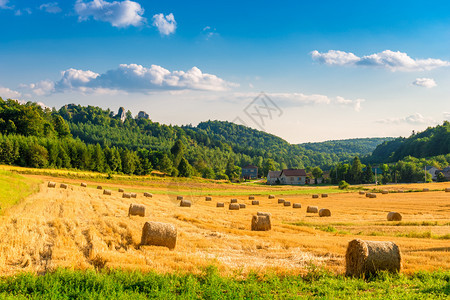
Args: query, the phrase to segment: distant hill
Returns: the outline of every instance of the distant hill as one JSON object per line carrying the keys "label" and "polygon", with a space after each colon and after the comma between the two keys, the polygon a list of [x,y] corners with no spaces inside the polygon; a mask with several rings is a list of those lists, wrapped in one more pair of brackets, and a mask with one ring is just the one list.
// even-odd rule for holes
{"label": "distant hill", "polygon": [[414,134],[407,138],[398,138],[391,141],[387,141],[377,146],[371,155],[364,159],[364,161],[369,163],[396,162],[406,157],[411,156],[417,158],[422,158],[433,157],[441,155],[445,155],[450,153],[450,122],[446,121],[441,125],[427,128],[425,131]]}
{"label": "distant hill", "polygon": [[332,155],[336,155],[340,161],[344,161],[352,159],[356,156],[360,157],[370,155],[375,150],[377,146],[385,142],[389,142],[395,140],[395,138],[389,137],[384,137],[380,138],[359,138],[340,140],[333,140],[321,142],[309,143],[303,143],[298,145],[310,151],[324,153]]}

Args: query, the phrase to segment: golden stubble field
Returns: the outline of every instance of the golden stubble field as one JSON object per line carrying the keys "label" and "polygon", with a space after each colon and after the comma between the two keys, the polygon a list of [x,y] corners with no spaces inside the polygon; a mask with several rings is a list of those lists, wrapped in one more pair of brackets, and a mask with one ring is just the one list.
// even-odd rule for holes
{"label": "golden stubble field", "polygon": [[[311,199],[311,195],[277,195],[275,199],[267,199],[271,187],[267,187],[267,195],[255,197],[261,204],[253,206],[247,196],[214,196],[211,202],[205,201],[205,197],[186,193],[184,197],[194,202],[191,208],[180,207],[176,197],[176,185],[167,187],[169,194],[154,194],[152,198],[145,198],[141,191],[135,199],[123,198],[117,189],[118,185],[104,187],[113,189],[112,196],[103,195],[102,191],[91,187],[97,185],[92,181],[87,189],[79,186],[80,181],[52,178],[57,184],[57,188],[47,188],[47,181],[40,186],[40,191],[5,212],[0,218],[0,275],[10,275],[25,271],[41,273],[60,267],[79,269],[119,268],[163,272],[199,272],[204,265],[215,264],[223,274],[244,274],[251,270],[277,272],[302,273],[312,266],[323,266],[338,274],[344,272],[344,257],[347,243],[354,238],[370,240],[389,240],[398,243],[403,255],[403,271],[407,273],[420,270],[450,269],[450,193],[441,191],[449,184],[427,184],[426,188],[442,190],[426,192],[377,194],[377,198],[373,199],[354,193],[329,194],[328,198]],[[178,228],[177,246],[173,252],[164,247],[140,246],[141,231],[144,224],[147,220],[171,223]],[[250,230],[252,216],[258,211],[272,212],[272,230],[267,232],[255,232]],[[127,217],[130,203],[145,204],[147,208],[146,217]],[[321,218],[316,214],[306,214],[308,204],[332,210],[332,217]],[[231,198],[237,198],[239,203],[245,203],[247,207],[239,211],[228,211],[228,204]],[[386,222],[386,216],[389,211],[398,211],[404,216],[402,222]],[[301,203],[302,208],[296,209],[276,203],[279,197],[295,203]],[[418,185],[398,185],[385,187],[390,190],[422,188]],[[125,190],[143,189],[143,186],[122,185]],[[59,188],[59,182],[70,182],[68,189]],[[216,202],[225,202],[225,208],[216,208]],[[40,176],[45,181],[50,177]],[[251,195],[251,186],[246,188]]]}

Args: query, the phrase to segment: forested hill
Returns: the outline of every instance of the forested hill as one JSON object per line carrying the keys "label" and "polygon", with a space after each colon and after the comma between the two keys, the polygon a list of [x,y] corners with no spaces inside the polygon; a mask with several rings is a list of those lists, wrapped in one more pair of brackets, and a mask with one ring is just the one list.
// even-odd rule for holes
{"label": "forested hill", "polygon": [[340,140],[333,140],[321,142],[311,143],[307,143],[299,144],[299,146],[311,151],[325,153],[338,156],[341,161],[350,160],[356,156],[360,157],[370,155],[375,149],[380,144],[394,140],[396,138],[388,137],[381,138],[360,138]]}
{"label": "forested hill", "polygon": [[414,134],[407,138],[398,138],[394,140],[385,142],[376,147],[371,156],[364,159],[367,163],[396,162],[408,156],[411,156],[417,158],[423,158],[449,154],[450,152],[450,122],[444,120],[444,123],[435,127],[428,127],[425,131]]}

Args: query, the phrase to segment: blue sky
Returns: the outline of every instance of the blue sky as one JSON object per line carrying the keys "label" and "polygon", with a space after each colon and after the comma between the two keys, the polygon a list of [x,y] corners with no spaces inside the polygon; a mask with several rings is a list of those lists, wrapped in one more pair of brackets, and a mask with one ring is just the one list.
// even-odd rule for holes
{"label": "blue sky", "polygon": [[[121,105],[135,113],[141,110],[148,112],[153,120],[169,124],[193,124],[210,119],[234,121],[278,135],[293,143],[357,137],[392,136],[408,136],[412,130],[421,130],[450,118],[450,3],[441,0],[426,4],[421,1],[381,1],[374,3],[359,1],[322,1],[318,4],[310,1],[108,1],[104,0],[38,1],[0,0],[0,97],[37,101],[56,108],[68,103],[99,106],[117,111]],[[263,91],[271,100],[263,103],[261,99],[252,100]]]}

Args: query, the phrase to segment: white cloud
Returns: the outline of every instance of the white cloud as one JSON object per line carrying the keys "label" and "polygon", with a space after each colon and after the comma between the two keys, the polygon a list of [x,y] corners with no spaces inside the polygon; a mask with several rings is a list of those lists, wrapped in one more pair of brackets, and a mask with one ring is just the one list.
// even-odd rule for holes
{"label": "white cloud", "polygon": [[208,40],[213,37],[219,35],[216,31],[216,28],[212,28],[209,26],[207,26],[203,28],[203,31],[202,29],[204,36],[205,34],[205,39]]}
{"label": "white cloud", "polygon": [[418,78],[413,82],[413,86],[414,85],[421,87],[432,88],[437,86],[437,85],[434,79],[430,78]]}
{"label": "white cloud", "polygon": [[2,87],[0,87],[0,98],[1,96],[4,100],[9,99],[16,99],[20,97],[21,97],[21,93],[17,91],[12,90],[8,88]]}
{"label": "white cloud", "polygon": [[[28,84],[30,85],[21,84],[19,87],[29,91],[31,90],[35,95],[40,96],[47,95],[51,93],[55,90],[55,85],[53,81],[48,80],[44,80],[36,83]],[[29,98],[31,98],[31,95],[25,95]]]}
{"label": "white cloud", "polygon": [[17,16],[20,16],[25,14],[30,15],[32,14],[32,12],[30,8],[23,8],[25,9],[20,9],[16,10],[14,14]]}
{"label": "white cloud", "polygon": [[337,104],[353,106],[354,110],[358,112],[361,111],[362,107],[361,108],[361,103],[365,101],[365,99],[359,99],[353,100],[342,98],[344,97],[337,96],[335,100]]}
{"label": "white cloud", "polygon": [[348,66],[361,66],[385,68],[392,71],[419,71],[430,70],[441,67],[450,66],[450,62],[437,59],[428,58],[426,59],[413,59],[405,53],[397,51],[386,50],[382,52],[360,57],[357,56],[353,53],[335,50],[330,50],[324,53],[321,53],[316,50],[311,52],[312,59],[318,62],[329,65]]}
{"label": "white cloud", "polygon": [[79,17],[80,22],[87,20],[91,17],[96,20],[110,23],[110,24],[115,27],[140,26],[146,22],[146,19],[142,17],[144,10],[139,3],[131,1],[117,1],[109,2],[102,0],[94,0],[89,2],[85,2],[82,0],[78,0],[75,4],[75,10]]}
{"label": "white cloud", "polygon": [[376,121],[377,123],[390,124],[400,124],[404,123],[413,124],[427,124],[436,123],[435,119],[425,117],[421,114],[420,113],[416,113],[405,117],[383,119]]}
{"label": "white cloud", "polygon": [[42,81],[38,83],[22,86],[32,90],[37,95],[51,94],[56,92],[75,91],[91,93],[114,93],[119,91],[148,93],[157,90],[175,91],[186,90],[224,91],[238,85],[224,80],[215,75],[204,73],[198,68],[194,67],[187,71],[170,71],[158,65],[153,65],[148,68],[141,65],[133,64],[121,64],[117,69],[113,69],[101,74],[90,71],[78,70],[72,68],[61,72],[62,78],[56,82],[46,81]]}
{"label": "white cloud", "polygon": [[7,5],[9,2],[9,0],[0,0],[0,9],[11,9],[13,8]]}
{"label": "white cloud", "polygon": [[159,14],[155,14],[153,17],[153,24],[158,30],[162,35],[169,35],[175,32],[177,23],[176,22],[173,14],[171,13],[165,16],[161,13]]}
{"label": "white cloud", "polygon": [[59,13],[62,11],[57,2],[48,2],[50,3],[46,3],[39,6],[39,9],[42,10],[47,11],[45,12],[50,13],[54,14]]}

